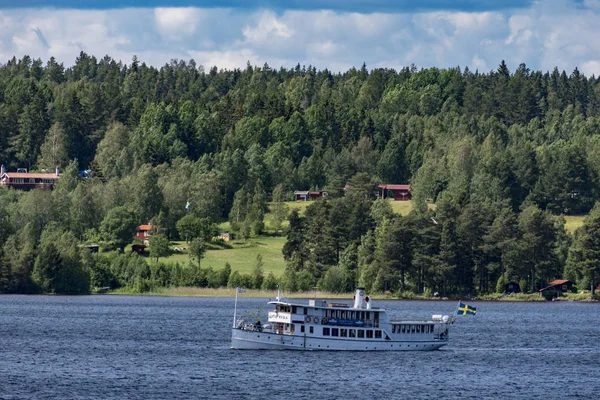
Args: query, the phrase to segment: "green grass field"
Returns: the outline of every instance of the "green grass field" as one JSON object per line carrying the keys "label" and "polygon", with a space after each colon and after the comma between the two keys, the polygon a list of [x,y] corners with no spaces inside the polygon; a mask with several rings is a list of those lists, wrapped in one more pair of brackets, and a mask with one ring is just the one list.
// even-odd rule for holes
{"label": "green grass field", "polygon": [[[201,261],[201,267],[204,268],[222,269],[228,261],[233,270],[237,270],[241,273],[250,273],[253,269],[256,263],[256,258],[260,254],[263,260],[263,273],[267,274],[272,271],[276,276],[282,274],[285,268],[285,263],[281,252],[286,239],[285,237],[277,237],[261,236],[261,237],[249,239],[245,244],[243,241],[233,241],[228,243],[234,247],[230,249],[209,249]],[[175,251],[168,257],[158,259],[164,262],[178,262],[187,265],[190,260],[187,250],[176,252]],[[186,247],[184,242],[177,242],[171,243],[171,248],[177,247],[182,248]],[[149,262],[155,261],[148,259]]]}
{"label": "green grass field", "polygon": [[413,209],[413,204],[412,200],[404,201],[395,201],[391,199],[387,199],[392,208],[394,212],[395,213],[404,216],[408,215]]}
{"label": "green grass field", "polygon": [[[272,208],[273,202],[268,203],[269,210],[265,215],[264,220],[265,226],[265,230],[270,233],[275,233],[275,227],[273,214],[270,211]],[[300,215],[303,215],[307,207],[314,202],[294,201],[284,202],[288,207],[289,211],[295,208],[299,209]],[[226,221],[219,224],[219,229],[222,231],[228,231],[231,229],[229,221]],[[287,220],[282,222],[282,229],[289,227],[289,223]]]}
{"label": "green grass field", "polygon": [[577,216],[564,216],[566,222],[565,225],[565,230],[570,233],[573,233],[577,228],[581,227],[586,216],[587,215],[579,215]]}

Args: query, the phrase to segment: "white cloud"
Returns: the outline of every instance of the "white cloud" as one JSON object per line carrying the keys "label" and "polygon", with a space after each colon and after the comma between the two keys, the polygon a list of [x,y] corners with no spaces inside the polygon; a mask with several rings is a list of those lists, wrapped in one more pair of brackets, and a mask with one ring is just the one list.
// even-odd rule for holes
{"label": "white cloud", "polygon": [[194,58],[198,64],[223,68],[244,68],[247,60],[259,66],[266,62],[273,67],[292,67],[299,63],[337,71],[366,62],[368,66],[399,68],[413,63],[420,67],[451,67],[459,65],[486,71],[494,69],[503,58],[512,70],[523,61],[532,69],[550,70],[555,66],[570,71],[577,65],[585,73],[599,75],[600,41],[592,39],[600,36],[600,0],[586,0],[582,5],[571,0],[556,0],[552,2],[535,1],[531,7],[499,12],[467,12],[435,11],[391,14],[379,13],[368,14],[336,12],[327,10],[274,12],[269,10],[179,8],[95,10],[22,9],[0,11],[0,63],[14,56],[20,57],[26,54],[46,60],[52,55],[67,65],[72,64],[81,50],[100,58],[107,54],[128,63],[135,53],[141,61],[160,66],[174,58],[185,59]]}
{"label": "white cloud", "polygon": [[345,47],[343,44],[336,44],[331,41],[324,41],[326,42],[312,43],[307,47],[307,52],[315,56],[322,57],[332,57],[340,52],[344,51]]}
{"label": "white cloud", "polygon": [[190,51],[190,54],[197,63],[208,66],[217,66],[226,69],[243,68],[248,61],[253,65],[262,65],[265,61],[260,58],[256,53],[250,49],[238,49],[240,50],[222,51]]}
{"label": "white cloud", "polygon": [[582,72],[586,75],[589,76],[593,75],[596,77],[600,77],[600,60],[591,60],[582,64],[580,70]]}
{"label": "white cloud", "polygon": [[37,36],[33,30],[30,30],[14,36],[12,39],[13,44],[16,46],[19,52],[28,53],[36,53],[41,50]]}
{"label": "white cloud", "polygon": [[202,17],[202,13],[200,9],[196,8],[188,7],[186,8],[156,8],[154,11],[154,15],[158,31],[166,38],[176,40],[193,35],[196,30],[197,25],[200,21]]}
{"label": "white cloud", "polygon": [[379,13],[371,14],[361,14],[353,13],[346,17],[350,24],[354,25],[359,35],[363,37],[378,37],[383,34],[390,28],[390,24],[394,19],[394,15],[388,15]]}
{"label": "white cloud", "polygon": [[517,15],[511,17],[508,22],[510,30],[510,34],[504,43],[509,44],[516,43],[521,44],[525,43],[533,36],[532,32],[529,28],[533,25],[532,21],[530,17],[525,15]]}
{"label": "white cloud", "polygon": [[444,19],[450,22],[454,25],[456,34],[462,34],[477,33],[483,31],[493,30],[504,25],[504,19],[501,13],[497,12],[465,13],[467,12],[446,12],[438,14],[438,19]]}
{"label": "white cloud", "polygon": [[472,61],[472,66],[475,70],[479,70],[481,72],[487,72],[489,69],[485,61],[480,58],[476,55],[474,55]]}
{"label": "white cloud", "polygon": [[293,34],[293,30],[284,23],[276,18],[275,13],[268,11],[266,11],[261,14],[256,26],[253,27],[247,26],[243,28],[243,34],[246,40],[251,43],[256,43],[261,45],[273,40],[283,39],[287,39],[291,38]]}

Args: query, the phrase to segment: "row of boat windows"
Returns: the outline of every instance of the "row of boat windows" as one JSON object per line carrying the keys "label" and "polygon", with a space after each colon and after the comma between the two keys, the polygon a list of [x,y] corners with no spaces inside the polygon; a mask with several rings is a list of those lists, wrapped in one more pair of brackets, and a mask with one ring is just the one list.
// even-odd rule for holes
{"label": "row of boat windows", "polygon": [[425,325],[396,325],[392,324],[392,333],[432,333],[434,326],[429,324]]}
{"label": "row of boat windows", "polygon": [[325,316],[328,318],[340,319],[363,320],[369,320],[372,315],[374,319],[378,320],[379,314],[378,312],[360,311],[332,310],[325,310]]}
{"label": "row of boat windows", "polygon": [[[360,329],[336,328],[322,327],[322,336],[340,337],[359,338],[369,338],[382,339],[382,330]],[[309,325],[309,333],[314,334],[314,327]],[[305,326],[301,324],[301,333],[305,333]]]}
{"label": "row of boat windows", "polygon": [[371,330],[369,329],[365,330],[361,329],[329,328],[324,327],[322,334],[324,336],[340,337],[361,338],[371,338],[382,339],[382,330]]}
{"label": "row of boat windows", "polygon": [[[377,321],[379,317],[379,312],[362,311],[340,310],[329,310],[328,308],[325,312],[325,317],[329,318],[340,319],[363,320],[369,320],[372,318]],[[281,305],[277,305],[276,309],[280,312],[296,314],[298,310],[297,311],[298,306]],[[309,308],[304,307],[303,311],[304,315],[308,315]]]}

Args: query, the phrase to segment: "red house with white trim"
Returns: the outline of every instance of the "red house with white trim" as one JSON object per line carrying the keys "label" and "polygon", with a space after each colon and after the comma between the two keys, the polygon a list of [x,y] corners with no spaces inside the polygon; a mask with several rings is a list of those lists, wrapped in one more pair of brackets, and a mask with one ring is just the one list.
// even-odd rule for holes
{"label": "red house with white trim", "polygon": [[410,191],[411,186],[407,184],[379,184],[377,197],[385,199],[386,198],[392,198],[397,201],[410,200],[412,197]]}
{"label": "red house with white trim", "polygon": [[22,190],[30,190],[35,188],[52,189],[60,177],[59,174],[59,169],[57,168],[54,173],[30,173],[23,169],[21,169],[17,172],[7,172],[2,164],[0,168],[0,186],[13,187],[11,188]]}

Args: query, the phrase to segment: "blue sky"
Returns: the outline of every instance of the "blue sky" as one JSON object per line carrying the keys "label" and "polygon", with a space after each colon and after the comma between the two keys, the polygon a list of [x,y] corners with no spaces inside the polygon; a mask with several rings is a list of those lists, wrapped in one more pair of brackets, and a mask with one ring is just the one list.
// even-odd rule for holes
{"label": "blue sky", "polygon": [[64,0],[26,0],[14,1],[0,0],[0,62],[27,54],[45,60],[52,56],[70,66],[81,50],[101,58],[106,54],[128,63],[134,55],[146,63],[159,66],[173,59],[192,59],[208,68],[214,65],[223,68],[244,67],[248,61],[255,65],[267,63],[273,67],[292,67],[298,63],[339,71],[355,66],[400,68],[412,64],[422,67],[468,67],[473,70],[488,71],[496,68],[504,58],[512,71],[523,61],[532,69],[550,70],[556,66],[569,72],[577,67],[588,75],[600,76],[600,0],[425,0],[421,1],[361,0],[294,0],[290,1],[260,0],[193,1],[189,0],[90,0],[86,1]]}

